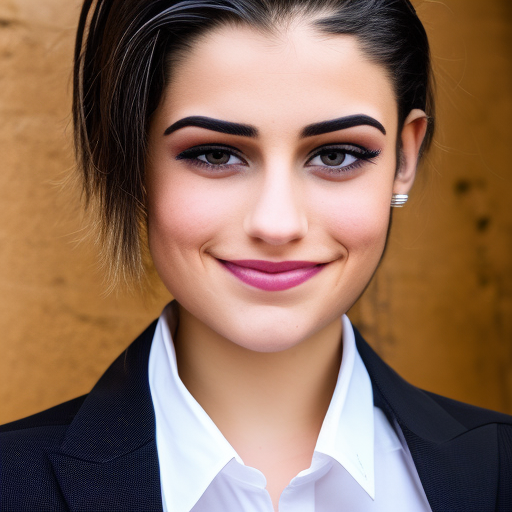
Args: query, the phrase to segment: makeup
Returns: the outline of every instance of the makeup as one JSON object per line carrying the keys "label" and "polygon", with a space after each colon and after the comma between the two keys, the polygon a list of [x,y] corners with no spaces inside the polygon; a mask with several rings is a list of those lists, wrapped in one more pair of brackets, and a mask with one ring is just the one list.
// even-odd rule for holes
{"label": "makeup", "polygon": [[230,261],[222,260],[218,260],[227,270],[244,283],[262,290],[269,291],[283,291],[298,286],[311,278],[321,271],[327,265],[325,264],[307,261],[289,261],[275,262],[260,260],[234,260]]}

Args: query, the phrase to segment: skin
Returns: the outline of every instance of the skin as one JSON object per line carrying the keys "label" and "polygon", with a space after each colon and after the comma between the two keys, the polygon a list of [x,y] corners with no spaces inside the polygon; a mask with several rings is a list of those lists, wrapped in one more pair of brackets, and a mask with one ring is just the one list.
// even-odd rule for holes
{"label": "skin", "polygon": [[[147,177],[149,246],[159,276],[180,305],[180,321],[175,338],[180,378],[247,464],[264,472],[275,510],[282,491],[296,474],[309,467],[320,428],[334,389],[341,359],[341,317],[359,297],[375,271],[385,246],[392,193],[408,194],[414,180],[419,150],[426,130],[426,115],[418,109],[411,112],[402,131],[403,164],[396,174],[397,106],[392,87],[384,69],[367,59],[352,36],[327,36],[317,33],[304,22],[296,22],[272,37],[246,27],[222,26],[199,40],[177,68],[150,125]],[[328,263],[321,272],[298,286],[284,291],[263,291],[241,282],[222,266],[218,260],[254,259],[272,261],[302,260]],[[380,154],[345,171],[332,170],[318,157],[310,158],[315,149],[325,144],[357,144]],[[197,127],[185,127],[164,136],[167,127],[187,116],[203,116],[255,126],[260,134],[254,138],[223,134]],[[355,114],[366,114],[385,126],[386,136],[373,126],[361,126],[301,139],[301,131],[309,124]],[[223,168],[207,168],[190,160],[175,158],[188,148],[206,144],[230,145],[238,152]]]}

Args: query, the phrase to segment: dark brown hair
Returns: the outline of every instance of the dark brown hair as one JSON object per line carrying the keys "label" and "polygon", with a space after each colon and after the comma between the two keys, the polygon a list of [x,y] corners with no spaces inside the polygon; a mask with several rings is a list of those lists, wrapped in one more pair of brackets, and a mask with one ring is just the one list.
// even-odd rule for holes
{"label": "dark brown hair", "polygon": [[271,33],[296,15],[316,15],[310,23],[325,33],[354,35],[367,56],[386,70],[394,86],[397,101],[400,130],[408,114],[414,108],[423,109],[431,120],[422,149],[427,149],[431,143],[433,131],[434,106],[429,44],[424,28],[409,0],[85,0],[78,27],[75,51],[73,110],[76,150],[86,202],[94,200],[99,212],[102,245],[114,277],[122,275],[128,280],[142,276],[145,247],[144,238],[146,218],[145,170],[147,134],[150,117],[158,105],[164,88],[172,76],[172,65],[178,55],[181,59],[199,36],[223,24],[231,23],[248,25]]}

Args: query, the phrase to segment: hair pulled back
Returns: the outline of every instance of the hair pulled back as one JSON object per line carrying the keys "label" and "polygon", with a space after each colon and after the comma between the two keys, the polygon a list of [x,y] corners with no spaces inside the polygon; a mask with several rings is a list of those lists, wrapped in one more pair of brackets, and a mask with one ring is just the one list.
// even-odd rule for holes
{"label": "hair pulled back", "polygon": [[392,82],[397,100],[399,129],[411,110],[417,108],[424,110],[431,119],[422,149],[428,149],[433,135],[434,104],[429,45],[425,30],[409,0],[86,0],[83,5],[77,33],[73,82],[73,116],[75,132],[75,145],[86,203],[94,202],[98,208],[102,246],[113,278],[123,276],[128,281],[142,277],[145,248],[144,238],[146,219],[145,169],[147,136],[150,117],[158,105],[165,86],[172,77],[172,64],[185,55],[198,37],[223,24],[244,24],[273,34],[296,16],[310,17],[312,26],[327,34],[346,34],[355,36],[367,57],[384,68]]}

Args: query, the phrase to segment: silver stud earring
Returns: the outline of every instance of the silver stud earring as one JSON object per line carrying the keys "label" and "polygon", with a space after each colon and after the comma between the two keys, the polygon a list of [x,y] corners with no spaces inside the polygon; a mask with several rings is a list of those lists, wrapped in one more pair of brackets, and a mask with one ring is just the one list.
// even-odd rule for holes
{"label": "silver stud earring", "polygon": [[406,194],[393,194],[392,197],[391,202],[391,206],[394,207],[403,207],[407,201],[408,199],[408,195]]}

